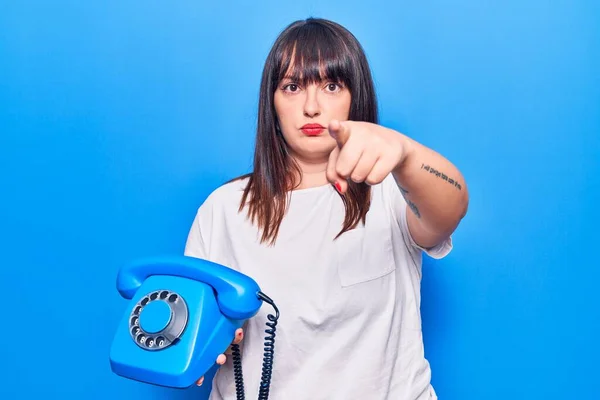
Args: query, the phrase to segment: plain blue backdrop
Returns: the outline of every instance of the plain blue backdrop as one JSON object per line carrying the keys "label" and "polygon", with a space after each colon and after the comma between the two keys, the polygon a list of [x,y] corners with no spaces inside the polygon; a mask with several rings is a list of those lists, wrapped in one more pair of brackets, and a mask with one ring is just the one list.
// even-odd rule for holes
{"label": "plain blue backdrop", "polygon": [[433,370],[433,382],[441,400],[479,400],[600,398],[597,382],[600,325],[599,294],[600,108],[600,4],[596,1],[367,1],[242,2],[144,1],[20,1],[3,1],[0,8],[0,286],[4,298],[0,323],[0,399],[204,399],[209,387],[175,391],[134,382],[112,375],[107,358],[112,336],[126,303],[114,289],[118,267],[134,258],[156,254],[181,253],[194,213],[208,193],[228,178],[250,171],[261,66],[277,34],[291,21],[311,16],[330,18],[347,26],[361,41],[370,60],[380,100],[382,124],[399,130],[449,157],[465,174],[471,193],[470,211],[454,238],[455,251],[443,261],[425,260],[422,308],[427,355]]}

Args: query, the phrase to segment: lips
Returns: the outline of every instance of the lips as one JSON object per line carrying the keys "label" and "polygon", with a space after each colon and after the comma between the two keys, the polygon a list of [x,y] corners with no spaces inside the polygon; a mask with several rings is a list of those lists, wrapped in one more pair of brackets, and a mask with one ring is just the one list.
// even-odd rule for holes
{"label": "lips", "polygon": [[319,124],[306,124],[300,128],[303,133],[309,136],[316,136],[322,133],[325,129],[326,128]]}

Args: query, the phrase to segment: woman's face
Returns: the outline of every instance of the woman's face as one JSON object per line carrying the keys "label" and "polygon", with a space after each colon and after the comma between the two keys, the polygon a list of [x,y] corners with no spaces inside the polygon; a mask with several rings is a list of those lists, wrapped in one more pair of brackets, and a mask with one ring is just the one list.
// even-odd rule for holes
{"label": "woman's face", "polygon": [[329,122],[333,119],[343,121],[348,119],[351,101],[351,95],[348,89],[339,83],[326,80],[304,86],[285,77],[280,83],[276,89],[274,96],[274,104],[282,133],[288,145],[289,150],[294,157],[307,162],[326,162],[330,153],[336,145],[335,141],[329,134],[327,129]]}

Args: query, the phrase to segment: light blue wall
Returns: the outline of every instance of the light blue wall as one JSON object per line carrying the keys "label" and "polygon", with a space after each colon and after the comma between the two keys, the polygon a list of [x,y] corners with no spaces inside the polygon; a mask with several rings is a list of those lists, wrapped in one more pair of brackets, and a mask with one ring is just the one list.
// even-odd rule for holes
{"label": "light blue wall", "polygon": [[441,399],[479,400],[600,398],[597,382],[600,323],[598,279],[600,172],[600,7],[596,1],[528,1],[328,2],[230,2],[116,1],[3,1],[0,10],[0,288],[4,298],[0,323],[0,399],[203,399],[207,389],[175,391],[140,384],[114,376],[108,366],[108,348],[125,304],[114,288],[118,266],[136,257],[181,251],[196,208],[218,183],[250,169],[259,79],[264,58],[279,31],[292,20],[312,15],[334,19],[350,28],[362,42],[372,64],[381,103],[382,123],[400,130],[451,158],[465,174],[470,187],[471,211],[454,238],[456,250],[442,262],[426,262],[422,293],[426,352],[433,369],[433,381]]}

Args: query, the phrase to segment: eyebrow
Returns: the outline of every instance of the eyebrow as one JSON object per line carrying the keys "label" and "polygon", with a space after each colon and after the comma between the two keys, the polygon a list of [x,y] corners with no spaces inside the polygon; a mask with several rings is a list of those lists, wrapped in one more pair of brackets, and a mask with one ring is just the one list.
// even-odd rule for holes
{"label": "eyebrow", "polygon": [[[282,77],[281,81],[290,80],[296,82],[302,82],[307,80],[305,78],[304,80],[301,76],[297,76],[289,75],[289,74]],[[343,80],[339,79],[338,80],[331,78],[327,76],[324,76],[319,79],[315,80],[315,82],[333,81],[338,82],[343,82]]]}

